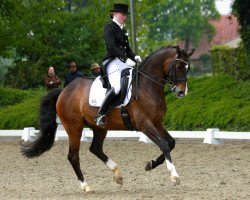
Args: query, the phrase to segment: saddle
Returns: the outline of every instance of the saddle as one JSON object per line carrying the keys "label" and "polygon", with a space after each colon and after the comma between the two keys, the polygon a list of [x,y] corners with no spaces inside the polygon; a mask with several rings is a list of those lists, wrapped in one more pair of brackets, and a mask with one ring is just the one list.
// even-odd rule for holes
{"label": "saddle", "polygon": [[[119,92],[117,99],[112,103],[113,107],[117,107],[126,106],[129,102],[131,98],[132,88],[132,83],[131,85],[132,77],[132,69],[126,69],[122,71],[121,78],[121,87],[120,94]],[[94,107],[100,107],[106,95],[106,93],[110,90],[110,86],[109,88],[104,88],[101,76],[98,76],[94,81],[91,87],[90,91],[89,100],[89,104]]]}
{"label": "saddle", "polygon": [[[121,78],[121,89],[119,94],[115,101],[112,104],[111,108],[117,107],[121,108],[121,113],[122,117],[125,127],[129,130],[135,130],[132,125],[128,112],[125,106],[128,104],[131,98],[132,92],[132,83],[131,85],[132,79],[132,75],[133,69],[125,69],[122,71]],[[103,85],[103,81],[101,76],[98,76],[94,81],[90,89],[89,102],[90,105],[94,107],[100,107],[106,95],[106,93],[110,90],[110,86],[109,88],[104,88]]]}

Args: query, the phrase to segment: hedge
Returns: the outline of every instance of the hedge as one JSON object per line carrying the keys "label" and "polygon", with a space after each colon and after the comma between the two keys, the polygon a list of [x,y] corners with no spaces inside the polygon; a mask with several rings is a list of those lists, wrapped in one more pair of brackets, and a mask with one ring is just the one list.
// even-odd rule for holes
{"label": "hedge", "polygon": [[[27,91],[21,90],[8,88],[4,88],[0,87],[0,92],[4,91],[5,92],[1,93],[0,122],[0,129],[22,129],[25,127],[33,127],[38,128],[38,111],[41,97],[45,94],[46,91],[42,90],[35,91],[29,90],[25,90]],[[2,104],[3,101],[3,106]]]}
{"label": "hedge", "polygon": [[241,44],[238,48],[229,48],[231,47],[221,45],[215,46],[211,49],[211,55],[213,74],[216,75],[224,75],[226,74],[232,76],[237,79],[240,79],[245,80],[250,78],[250,68],[247,63],[247,55],[246,51]]}
{"label": "hedge", "polygon": [[218,128],[222,130],[233,131],[250,131],[250,81],[238,81],[231,77],[227,76],[215,76],[213,77],[191,78],[189,82],[189,91],[186,97],[178,99],[168,92],[166,98],[168,109],[164,119],[165,127],[169,130],[205,130],[208,128]]}
{"label": "hedge", "polygon": [[[165,88],[167,106],[168,110],[164,118],[163,122],[167,130],[187,130],[191,131],[200,130],[205,130],[208,128],[218,128],[225,131],[250,131],[250,81],[237,80],[229,76],[212,76],[214,77],[189,78],[189,91],[187,96],[183,98],[176,98],[170,91],[168,87]],[[41,97],[47,92],[43,90],[39,91],[26,91],[9,89],[13,96],[14,97],[19,95],[30,96],[27,98],[12,98],[13,102],[0,109],[0,129],[22,129],[25,127],[33,127],[38,128],[38,111]],[[2,101],[6,103],[5,98],[1,93]],[[9,93],[7,92],[6,98],[11,100]]]}

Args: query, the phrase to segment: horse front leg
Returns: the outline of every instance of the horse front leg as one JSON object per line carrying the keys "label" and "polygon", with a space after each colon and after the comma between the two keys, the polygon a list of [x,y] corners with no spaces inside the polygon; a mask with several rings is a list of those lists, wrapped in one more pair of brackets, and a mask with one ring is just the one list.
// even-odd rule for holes
{"label": "horse front leg", "polygon": [[165,160],[162,158],[165,158],[167,166],[167,168],[170,172],[170,178],[172,182],[176,185],[179,185],[180,183],[180,179],[175,167],[172,161],[170,154],[171,149],[166,138],[162,136],[161,131],[161,130],[156,129],[156,128],[151,122],[142,132],[150,138],[160,149],[163,153],[163,154],[158,157],[158,160],[155,166],[157,166],[163,162]]}
{"label": "horse front leg", "polygon": [[123,183],[123,177],[122,177],[120,169],[116,163],[106,155],[103,151],[103,144],[105,137],[106,139],[107,130],[96,127],[94,127],[93,130],[93,139],[89,150],[101,160],[111,169],[114,174],[114,181],[118,184],[122,185]]}
{"label": "horse front leg", "polygon": [[[148,171],[149,171],[155,168],[160,165],[165,161],[165,157],[164,154],[162,154],[155,160],[148,161],[145,167],[145,170]],[[170,150],[170,152],[174,149],[175,145],[175,139],[167,132],[169,131],[166,131],[162,125],[159,126],[161,126],[160,130],[162,137],[166,139],[168,143]]]}

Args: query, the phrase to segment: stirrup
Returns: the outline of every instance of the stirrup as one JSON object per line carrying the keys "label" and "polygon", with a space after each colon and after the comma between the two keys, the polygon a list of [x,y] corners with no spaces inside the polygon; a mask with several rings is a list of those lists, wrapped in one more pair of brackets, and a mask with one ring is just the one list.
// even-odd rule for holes
{"label": "stirrup", "polygon": [[95,122],[96,120],[96,125],[104,127],[106,124],[107,123],[107,119],[105,115],[101,115],[99,113],[96,117]]}

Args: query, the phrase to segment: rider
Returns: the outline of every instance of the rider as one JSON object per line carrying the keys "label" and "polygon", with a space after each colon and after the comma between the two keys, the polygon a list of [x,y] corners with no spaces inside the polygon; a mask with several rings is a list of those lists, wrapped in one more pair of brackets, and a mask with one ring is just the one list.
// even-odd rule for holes
{"label": "rider", "polygon": [[103,64],[105,68],[111,88],[107,93],[103,102],[97,114],[96,119],[96,124],[100,126],[105,126],[106,122],[106,115],[112,102],[116,98],[119,93],[121,88],[120,81],[121,77],[121,73],[124,69],[129,68],[135,66],[135,61],[141,62],[141,57],[135,54],[131,49],[129,45],[128,39],[128,35],[125,29],[123,29],[125,20],[126,22],[128,11],[128,4],[114,4],[110,14],[111,22],[105,26],[104,33],[104,38],[107,52],[105,57],[103,60]]}

